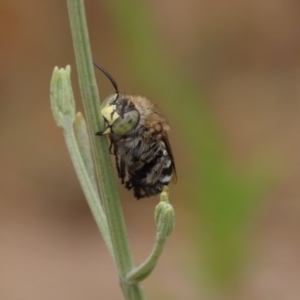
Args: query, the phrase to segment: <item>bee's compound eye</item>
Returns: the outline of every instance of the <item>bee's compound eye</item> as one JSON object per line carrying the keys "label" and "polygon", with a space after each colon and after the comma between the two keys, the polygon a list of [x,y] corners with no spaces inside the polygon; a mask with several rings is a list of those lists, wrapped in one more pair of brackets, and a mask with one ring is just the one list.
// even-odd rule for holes
{"label": "bee's compound eye", "polygon": [[137,126],[140,116],[138,111],[136,110],[132,110],[130,111],[125,113],[123,117],[124,118],[120,117],[113,123],[112,128],[112,132],[115,134],[120,135],[124,135],[129,133]]}
{"label": "bee's compound eye", "polygon": [[114,94],[109,96],[101,103],[101,108],[103,108],[110,105],[113,101],[117,98],[118,94]]}

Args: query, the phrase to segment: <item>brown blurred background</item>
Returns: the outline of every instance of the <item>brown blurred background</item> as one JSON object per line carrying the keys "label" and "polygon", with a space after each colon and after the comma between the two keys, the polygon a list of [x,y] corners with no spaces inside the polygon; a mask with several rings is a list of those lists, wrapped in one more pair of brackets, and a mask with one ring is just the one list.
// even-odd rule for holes
{"label": "brown blurred background", "polygon": [[[225,267],[220,272],[233,279],[222,293],[232,299],[299,299],[300,257],[300,117],[300,2],[287,0],[245,1],[165,1],[146,2],[150,22],[156,35],[157,42],[173,64],[178,66],[199,89],[199,95],[216,127],[232,164],[238,169],[250,165],[268,169],[265,190],[260,195],[247,223],[245,247],[247,254],[239,265],[239,272],[227,272]],[[69,158],[61,132],[54,123],[50,109],[49,86],[53,67],[71,65],[78,110],[82,110],[79,93],[67,9],[65,1],[15,1],[1,0],[0,5],[0,167],[0,300],[65,299],[122,299],[114,267],[93,220],[82,193]],[[171,105],[164,97],[158,101],[170,122],[172,129],[170,137],[178,169],[178,183],[171,186],[171,199],[176,211],[176,228],[155,271],[143,284],[149,299],[200,299],[219,286],[218,282],[210,281],[212,288],[207,288],[208,273],[205,269],[205,253],[201,236],[207,234],[200,218],[205,215],[205,205],[198,206],[204,196],[194,189],[203,177],[195,166],[197,157],[201,163],[201,157],[186,136],[197,139],[199,128],[188,128],[184,118],[177,117],[181,105],[196,105],[201,100],[188,98]],[[159,98],[158,94],[139,82],[136,73],[131,71],[131,61],[140,62],[138,57],[130,58],[130,42],[123,48],[124,33],[120,24],[115,21],[117,13],[107,1],[89,1],[85,2],[94,59],[110,71],[117,81],[121,92],[146,95],[153,99]],[[150,251],[155,232],[153,214],[157,199],[135,201],[132,195],[119,185],[129,235],[136,263],[142,262]],[[108,81],[98,72],[97,76],[102,98],[114,92]],[[128,10],[128,19],[136,17]]]}

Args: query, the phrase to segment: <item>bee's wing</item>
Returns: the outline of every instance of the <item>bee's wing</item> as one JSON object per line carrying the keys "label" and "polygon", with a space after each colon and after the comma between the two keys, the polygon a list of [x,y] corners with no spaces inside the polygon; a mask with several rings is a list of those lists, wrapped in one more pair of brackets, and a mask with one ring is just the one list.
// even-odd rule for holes
{"label": "bee's wing", "polygon": [[174,158],[171,148],[169,141],[168,136],[169,135],[165,134],[162,139],[165,144],[166,148],[166,149],[171,159],[172,167],[175,177],[174,175],[173,179],[176,184],[177,180],[177,176],[175,164]]}

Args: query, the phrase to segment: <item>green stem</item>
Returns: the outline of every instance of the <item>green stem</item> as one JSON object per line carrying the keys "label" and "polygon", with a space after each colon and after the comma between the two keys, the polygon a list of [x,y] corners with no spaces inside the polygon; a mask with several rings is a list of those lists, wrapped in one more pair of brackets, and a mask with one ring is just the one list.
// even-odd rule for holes
{"label": "green stem", "polygon": [[151,253],[147,259],[140,265],[130,272],[128,274],[126,280],[131,283],[133,283],[141,281],[148,277],[154,269],[162,253],[165,246],[166,241],[166,237],[165,239],[156,239],[155,244]]}
{"label": "green stem", "polygon": [[90,48],[83,0],[67,0],[70,21],[73,40],[81,93],[86,115],[92,147],[95,159],[96,172],[100,188],[100,193],[104,206],[108,223],[116,265],[118,272],[121,285],[125,298],[129,300],[136,299],[145,299],[143,291],[139,284],[128,285],[125,281],[127,273],[134,269],[134,265],[126,233],[125,225],[111,163],[109,154],[107,141],[105,137],[95,137],[95,132],[100,131],[103,127],[103,121],[100,115],[100,105],[92,61],[92,57]]}
{"label": "green stem", "polygon": [[172,206],[168,201],[168,188],[164,186],[164,189],[160,196],[160,203],[156,206],[155,213],[156,233],[156,237],[154,245],[151,253],[147,259],[139,266],[127,274],[127,281],[131,283],[139,282],[149,276],[154,269],[164,249],[167,239],[173,231],[175,224],[175,219],[174,210]]}

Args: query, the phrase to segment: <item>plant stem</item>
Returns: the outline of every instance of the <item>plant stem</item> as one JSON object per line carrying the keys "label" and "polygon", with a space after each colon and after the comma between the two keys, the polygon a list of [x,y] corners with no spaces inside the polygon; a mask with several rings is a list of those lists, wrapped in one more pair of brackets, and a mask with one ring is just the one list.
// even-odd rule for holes
{"label": "plant stem", "polygon": [[141,281],[148,277],[155,267],[164,249],[167,239],[173,231],[175,224],[175,219],[174,210],[171,204],[169,204],[168,197],[168,187],[165,186],[163,191],[160,196],[160,203],[156,206],[155,213],[156,233],[156,237],[152,251],[147,259],[143,263],[127,274],[127,281],[132,283]]}
{"label": "plant stem", "polygon": [[101,198],[103,202],[108,223],[109,230],[111,237],[115,260],[120,282],[125,298],[129,300],[136,299],[145,299],[141,286],[138,284],[128,285],[125,280],[127,273],[133,269],[134,265],[127,237],[124,220],[118,195],[109,153],[107,141],[105,137],[96,137],[95,132],[100,131],[103,127],[103,121],[100,115],[100,105],[97,87],[93,69],[92,58],[89,42],[88,33],[83,0],[67,0],[70,21],[74,47],[79,79],[81,93],[86,115],[92,147],[95,159],[96,172],[100,188]]}

